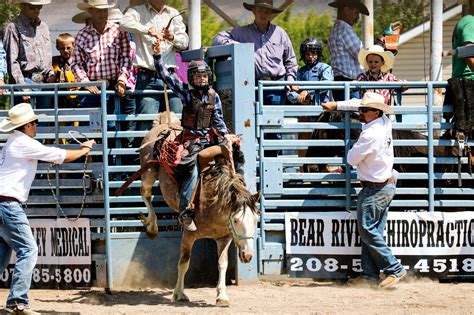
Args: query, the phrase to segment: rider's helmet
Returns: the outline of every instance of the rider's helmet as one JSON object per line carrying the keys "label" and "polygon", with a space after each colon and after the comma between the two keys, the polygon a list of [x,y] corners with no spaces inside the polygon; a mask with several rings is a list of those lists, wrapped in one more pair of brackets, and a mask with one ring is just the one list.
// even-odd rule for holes
{"label": "rider's helmet", "polygon": [[[312,38],[307,38],[301,43],[300,48],[300,56],[301,60],[303,60],[306,65],[310,66],[314,66],[322,57],[323,44],[321,40],[316,39]],[[306,60],[305,55],[308,51],[316,53],[318,57],[315,61],[310,61]]]}
{"label": "rider's helmet", "polygon": [[[212,72],[209,66],[205,61],[201,60],[194,60],[190,62],[188,67],[187,74],[188,81],[191,86],[196,89],[206,89],[209,87],[209,83],[212,79]],[[208,83],[206,84],[194,84],[193,76],[197,73],[207,73],[208,75]]]}

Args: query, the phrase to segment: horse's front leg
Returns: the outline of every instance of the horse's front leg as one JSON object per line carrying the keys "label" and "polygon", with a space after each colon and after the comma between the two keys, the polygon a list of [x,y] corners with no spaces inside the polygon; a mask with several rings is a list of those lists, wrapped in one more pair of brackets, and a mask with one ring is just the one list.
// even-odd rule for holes
{"label": "horse's front leg", "polygon": [[153,184],[154,184],[158,177],[158,171],[153,167],[144,172],[141,176],[141,192],[142,198],[147,208],[148,213],[146,217],[142,214],[139,215],[139,218],[143,223],[146,229],[146,233],[149,239],[154,239],[157,237],[158,231],[157,219],[155,211],[151,201]]}
{"label": "horse's front leg", "polygon": [[184,231],[181,241],[180,250],[180,256],[178,264],[178,277],[176,285],[173,294],[173,302],[186,302],[190,299],[185,295],[184,290],[184,281],[187,270],[188,272],[191,255],[193,245],[195,241],[195,237],[191,236],[189,232]]}
{"label": "horse's front leg", "polygon": [[229,236],[218,240],[216,240],[217,245],[218,261],[218,268],[219,276],[218,280],[217,289],[216,305],[221,306],[229,306],[229,299],[226,292],[226,273],[228,265],[228,250],[232,240]]}

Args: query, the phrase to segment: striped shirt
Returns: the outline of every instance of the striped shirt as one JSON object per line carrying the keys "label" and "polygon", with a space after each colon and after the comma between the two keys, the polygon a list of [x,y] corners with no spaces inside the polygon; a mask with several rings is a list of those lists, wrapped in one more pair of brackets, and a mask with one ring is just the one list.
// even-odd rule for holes
{"label": "striped shirt", "polygon": [[127,82],[132,63],[130,55],[130,44],[128,34],[120,29],[118,25],[114,23],[107,22],[103,33],[100,33],[91,25],[85,27],[79,31],[76,37],[76,45],[74,50],[72,67],[76,78],[79,82],[83,82],[101,80],[116,80],[125,83]]}
{"label": "striped shirt", "polygon": [[[172,76],[166,67],[161,56],[162,55],[154,55],[155,67],[163,81],[168,85],[175,94],[179,96],[185,106],[193,106],[193,94],[188,84],[181,82],[176,76]],[[219,95],[216,92],[215,96],[214,107],[212,113],[212,127],[223,135],[228,133],[224,120],[222,106]],[[207,128],[203,129],[187,130],[192,133],[201,136],[205,136],[210,132],[211,128]],[[201,97],[201,103],[209,103],[209,97],[208,93],[204,93]]]}
{"label": "striped shirt", "polygon": [[338,19],[331,30],[328,42],[329,49],[331,57],[331,65],[333,69],[334,76],[341,76],[355,80],[358,74],[362,72],[362,69],[358,61],[358,55],[359,51],[362,47],[362,43],[350,25],[344,21]]}
{"label": "striped shirt", "polygon": [[[367,71],[362,73],[357,77],[357,81],[361,81],[382,82],[398,82],[400,81],[397,77],[390,73],[386,72],[380,72],[375,78],[370,71]],[[361,96],[361,99],[365,92],[374,92],[383,95],[385,100],[385,103],[389,105],[391,95],[394,91],[394,89],[362,89],[360,98]]]}

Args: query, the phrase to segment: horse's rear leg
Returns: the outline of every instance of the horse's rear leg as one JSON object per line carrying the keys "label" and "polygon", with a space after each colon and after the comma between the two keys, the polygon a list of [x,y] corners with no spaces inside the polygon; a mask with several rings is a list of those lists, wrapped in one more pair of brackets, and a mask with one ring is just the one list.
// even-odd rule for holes
{"label": "horse's rear leg", "polygon": [[187,270],[188,272],[191,255],[192,248],[195,241],[194,237],[189,235],[188,231],[184,231],[181,241],[180,250],[180,256],[178,264],[178,277],[176,285],[173,294],[173,302],[186,302],[190,299],[185,295],[184,290],[184,281]]}
{"label": "horse's rear leg", "polygon": [[229,237],[217,240],[216,241],[217,245],[218,261],[218,266],[219,276],[218,280],[217,289],[216,305],[221,306],[229,306],[229,299],[226,292],[226,273],[228,265],[228,250],[232,239]]}
{"label": "horse's rear leg", "polygon": [[153,168],[151,168],[141,175],[141,192],[142,198],[147,208],[148,214],[146,218],[143,214],[140,214],[139,218],[143,223],[146,229],[146,233],[149,239],[156,239],[158,232],[157,219],[155,211],[151,201],[153,184],[154,184],[158,177],[158,172]]}

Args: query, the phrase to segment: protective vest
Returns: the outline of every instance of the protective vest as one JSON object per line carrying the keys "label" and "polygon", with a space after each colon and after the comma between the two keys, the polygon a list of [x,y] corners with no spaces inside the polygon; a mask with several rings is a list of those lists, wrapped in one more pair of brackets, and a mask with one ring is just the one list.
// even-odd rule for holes
{"label": "protective vest", "polygon": [[207,93],[208,94],[208,98],[207,102],[203,102],[199,93],[195,90],[192,91],[192,100],[191,104],[183,108],[182,117],[182,121],[181,123],[184,128],[189,129],[195,130],[202,129],[211,128],[212,122],[212,114],[214,109],[216,93],[214,89],[210,88]]}

